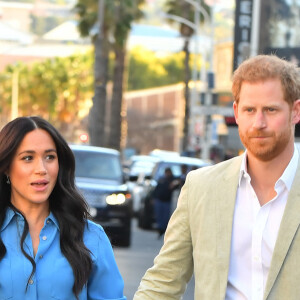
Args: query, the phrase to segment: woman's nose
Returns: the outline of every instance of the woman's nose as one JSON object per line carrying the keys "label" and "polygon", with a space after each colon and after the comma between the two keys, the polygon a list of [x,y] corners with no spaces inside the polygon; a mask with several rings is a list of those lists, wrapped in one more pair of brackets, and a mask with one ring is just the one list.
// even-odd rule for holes
{"label": "woman's nose", "polygon": [[46,174],[47,172],[47,168],[46,170],[45,164],[43,160],[44,159],[40,159],[37,161],[36,168],[35,172],[39,174]]}

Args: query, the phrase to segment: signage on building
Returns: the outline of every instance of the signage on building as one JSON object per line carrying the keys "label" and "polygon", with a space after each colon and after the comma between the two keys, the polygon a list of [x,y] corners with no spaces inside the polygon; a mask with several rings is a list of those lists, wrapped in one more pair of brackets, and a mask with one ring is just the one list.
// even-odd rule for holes
{"label": "signage on building", "polygon": [[236,0],[235,26],[234,41],[234,54],[233,71],[237,68],[240,63],[250,56],[251,37],[252,17],[252,10],[253,0]]}

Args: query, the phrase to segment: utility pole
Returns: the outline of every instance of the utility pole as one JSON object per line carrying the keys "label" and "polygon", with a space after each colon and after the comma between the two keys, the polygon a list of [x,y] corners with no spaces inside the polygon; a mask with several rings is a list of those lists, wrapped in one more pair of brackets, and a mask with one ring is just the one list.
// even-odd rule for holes
{"label": "utility pole", "polygon": [[[214,82],[215,81],[214,70],[213,63],[214,65],[214,1],[210,8],[211,10],[211,14],[209,22],[210,26],[210,38],[211,44],[209,58],[209,70],[206,75],[206,85],[205,102],[204,104],[210,112],[211,105],[212,106]],[[212,112],[208,113],[210,114],[204,115],[204,129],[205,127],[204,135],[202,139],[202,145],[201,149],[202,149],[201,157],[204,159],[210,159],[210,153],[212,133]]]}
{"label": "utility pole", "polygon": [[253,0],[252,15],[252,22],[251,37],[250,56],[252,57],[257,55],[258,53],[259,38],[260,24],[260,14],[261,0]]}

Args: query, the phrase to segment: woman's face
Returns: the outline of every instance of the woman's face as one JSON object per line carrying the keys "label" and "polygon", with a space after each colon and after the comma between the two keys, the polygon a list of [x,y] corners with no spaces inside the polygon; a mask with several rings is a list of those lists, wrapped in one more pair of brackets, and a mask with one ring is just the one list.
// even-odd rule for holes
{"label": "woman's face", "polygon": [[59,169],[59,163],[55,144],[51,136],[44,130],[40,129],[36,129],[26,134],[16,151],[11,163],[8,174],[11,184],[11,203],[22,212],[28,208],[41,205],[48,208],[48,199],[56,183]]}

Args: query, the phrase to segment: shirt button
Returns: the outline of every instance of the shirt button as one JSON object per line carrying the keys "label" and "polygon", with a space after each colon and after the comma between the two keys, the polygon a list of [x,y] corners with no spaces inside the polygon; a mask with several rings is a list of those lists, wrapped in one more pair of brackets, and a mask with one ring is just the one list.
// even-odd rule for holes
{"label": "shirt button", "polygon": [[44,241],[47,240],[47,236],[43,236],[42,238]]}
{"label": "shirt button", "polygon": [[28,284],[32,285],[34,282],[32,279],[29,279]]}
{"label": "shirt button", "polygon": [[43,257],[43,255],[40,255],[39,258],[42,259]]}
{"label": "shirt button", "polygon": [[51,222],[48,220],[45,222],[48,224]]}

